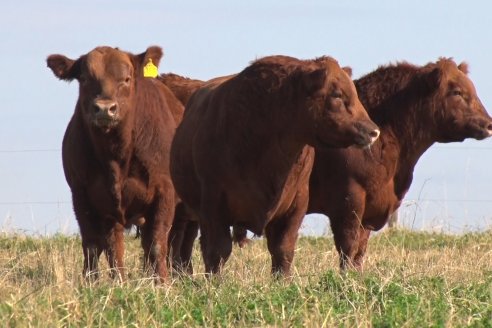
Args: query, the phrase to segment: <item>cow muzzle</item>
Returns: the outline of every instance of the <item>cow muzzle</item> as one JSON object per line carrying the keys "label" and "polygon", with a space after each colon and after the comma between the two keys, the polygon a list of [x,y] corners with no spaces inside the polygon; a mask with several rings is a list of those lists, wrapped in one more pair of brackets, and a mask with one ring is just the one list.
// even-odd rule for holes
{"label": "cow muzzle", "polygon": [[103,128],[110,128],[116,125],[118,121],[119,115],[119,107],[116,101],[108,100],[103,100],[99,99],[99,100],[94,101],[93,105],[94,115],[94,122],[96,126]]}
{"label": "cow muzzle", "polygon": [[357,131],[357,135],[355,141],[356,146],[361,147],[367,147],[372,145],[378,138],[380,134],[379,128],[372,122],[368,121],[369,122],[359,122],[355,124]]}
{"label": "cow muzzle", "polygon": [[478,140],[482,140],[491,136],[492,136],[492,121],[490,120],[479,120],[478,122],[474,122],[474,129],[473,138],[477,139]]}

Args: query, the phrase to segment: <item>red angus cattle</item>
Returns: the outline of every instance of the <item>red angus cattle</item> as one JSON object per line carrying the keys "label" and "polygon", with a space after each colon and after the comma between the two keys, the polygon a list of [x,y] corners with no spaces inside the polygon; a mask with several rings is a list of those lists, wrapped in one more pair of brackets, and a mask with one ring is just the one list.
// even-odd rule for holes
{"label": "red angus cattle", "polygon": [[310,197],[308,213],[323,213],[329,216],[337,250],[340,255],[340,264],[342,268],[350,267],[361,268],[370,232],[379,230],[385,225],[389,217],[400,205],[411,184],[414,168],[421,155],[435,142],[453,142],[462,141],[466,138],[484,139],[492,134],[492,120],[486,112],[477,95],[472,81],[467,77],[467,68],[465,64],[457,65],[451,59],[441,59],[436,62],[420,67],[405,63],[381,67],[375,71],[355,81],[359,96],[371,118],[381,129],[381,136],[368,150],[352,147],[345,149],[317,150],[313,169],[310,180]]}
{"label": "red angus cattle", "polygon": [[168,234],[174,214],[175,196],[169,171],[169,157],[171,142],[177,126],[174,117],[181,118],[183,107],[170,90],[157,80],[143,76],[143,68],[151,61],[157,65],[163,55],[160,47],[149,47],[146,52],[136,55],[108,47],[98,47],[74,61],[62,55],[52,55],[48,57],[47,64],[58,78],[68,81],[79,80],[79,96],[74,113],[65,133],[62,150],[64,172],[72,193],[74,212],[80,228],[84,258],[84,275],[94,274],[97,278],[98,259],[102,252],[106,254],[114,277],[117,273],[124,278],[124,243],[123,232],[133,224],[140,225],[146,267],[150,264],[162,281],[167,275],[166,259]]}
{"label": "red angus cattle", "polygon": [[194,92],[205,84],[205,81],[187,78],[173,73],[167,73],[159,76],[158,79],[166,85],[174,94],[185,107]]}
{"label": "red angus cattle", "polygon": [[[197,220],[192,218],[193,214],[188,210],[184,204],[177,199],[175,211],[175,216],[172,227],[169,234],[168,243],[169,254],[173,268],[179,272],[186,272],[192,275],[193,269],[191,260],[194,241],[197,237],[199,228]],[[159,76],[158,79],[163,82],[173,93],[185,107],[194,92],[205,84],[205,81],[187,78],[173,73],[167,73]],[[182,117],[177,122],[181,123]]]}
{"label": "red angus cattle", "polygon": [[197,90],[188,102],[183,120],[176,133],[171,151],[171,172],[174,184],[180,197],[199,219],[201,235],[200,241],[207,274],[217,272],[230,255],[232,242],[229,228],[233,225],[248,229],[257,234],[265,233],[269,250],[272,256],[272,272],[289,274],[299,227],[306,210],[308,199],[308,180],[314,158],[314,150],[311,146],[319,148],[344,147],[354,144],[368,146],[379,136],[379,130],[369,119],[357,96],[355,88],[348,74],[330,57],[304,61],[284,56],[273,56],[257,60],[238,75],[214,79]]}
{"label": "red angus cattle", "polygon": [[[194,241],[198,234],[198,222],[189,218],[192,214],[187,210],[182,202],[178,202],[175,211],[175,218],[169,236],[169,247],[170,255],[174,268],[179,271],[184,271],[191,274],[193,271],[191,259]],[[167,73],[159,76],[158,79],[166,85],[182,103],[185,107],[194,92],[204,85],[206,81],[188,78],[172,73]],[[250,240],[246,237],[246,230],[238,227],[233,228],[233,241],[237,243],[240,247],[244,247]],[[180,117],[178,122],[182,122]]]}

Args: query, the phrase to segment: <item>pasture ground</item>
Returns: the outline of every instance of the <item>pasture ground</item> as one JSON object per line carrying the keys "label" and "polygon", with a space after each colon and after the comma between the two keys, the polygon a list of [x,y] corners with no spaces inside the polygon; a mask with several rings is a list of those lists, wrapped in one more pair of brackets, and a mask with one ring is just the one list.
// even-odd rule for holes
{"label": "pasture ground", "polygon": [[0,322],[3,327],[177,327],[206,326],[241,327],[246,326],[343,327],[492,327],[492,231],[465,234],[460,236],[395,230],[390,230],[371,237],[364,273],[349,272],[341,274],[338,270],[338,258],[331,238],[300,238],[295,257],[293,278],[289,281],[273,279],[270,275],[270,261],[264,240],[258,239],[243,249],[235,247],[222,275],[208,281],[202,274],[203,268],[198,249],[194,253],[196,274],[192,277],[173,278],[168,284],[157,286],[142,272],[139,242],[131,234],[127,238],[126,262],[129,273],[128,282],[120,283],[109,279],[105,260],[101,261],[103,274],[99,281],[90,285],[81,278],[82,254],[79,236],[30,237],[19,234],[0,234]]}

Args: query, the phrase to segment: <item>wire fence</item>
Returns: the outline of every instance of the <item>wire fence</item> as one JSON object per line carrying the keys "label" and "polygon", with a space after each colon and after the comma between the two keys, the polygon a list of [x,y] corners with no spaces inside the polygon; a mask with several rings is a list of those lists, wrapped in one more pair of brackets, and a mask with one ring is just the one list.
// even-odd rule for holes
{"label": "wire fence", "polygon": [[[61,152],[61,148],[48,148],[32,149],[29,148],[25,149],[0,149],[0,153],[7,153],[5,154],[14,153],[29,153],[52,152]],[[455,150],[492,150],[492,146],[442,146],[436,145],[429,149]]]}
{"label": "wire fence", "polygon": [[0,153],[12,154],[15,153],[31,153],[56,152],[61,152],[61,149],[19,149],[17,150],[0,150]]}
{"label": "wire fence", "polygon": [[[405,199],[404,203],[431,202],[438,202],[461,203],[492,203],[492,199],[485,198],[483,199],[467,199],[437,198],[421,198],[417,199]],[[71,204],[71,201],[67,200],[58,201],[54,200],[36,200],[34,201],[0,201],[0,205],[14,206],[29,205],[54,205]],[[5,154],[38,153],[60,153],[62,148],[27,148],[25,149],[0,149],[0,154]],[[492,147],[486,146],[442,146],[436,145],[430,149],[443,150],[459,150],[463,151],[470,150],[482,150],[491,151]]]}

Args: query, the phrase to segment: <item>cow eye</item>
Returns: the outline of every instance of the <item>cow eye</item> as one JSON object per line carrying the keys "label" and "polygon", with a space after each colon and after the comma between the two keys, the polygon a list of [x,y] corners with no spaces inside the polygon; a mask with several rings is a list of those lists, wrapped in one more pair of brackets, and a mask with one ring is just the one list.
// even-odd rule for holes
{"label": "cow eye", "polygon": [[131,80],[131,76],[127,76],[127,77],[121,80],[120,85],[121,86],[127,86],[129,85]]}
{"label": "cow eye", "polygon": [[462,91],[458,89],[454,89],[452,92],[452,95],[455,96],[462,96]]}
{"label": "cow eye", "polygon": [[343,98],[342,97],[342,93],[339,91],[334,91],[331,96],[334,98],[339,99]]}

